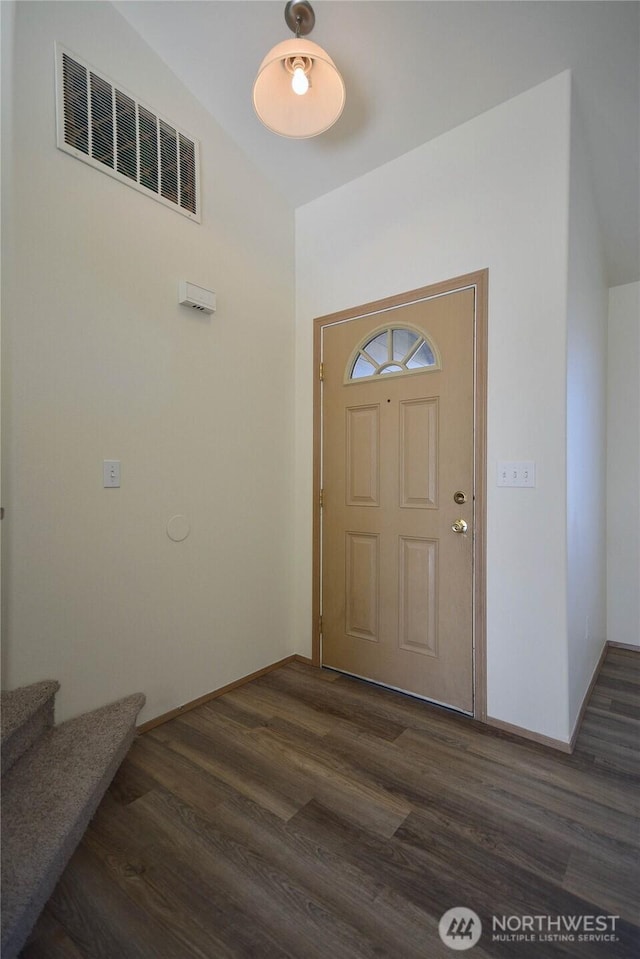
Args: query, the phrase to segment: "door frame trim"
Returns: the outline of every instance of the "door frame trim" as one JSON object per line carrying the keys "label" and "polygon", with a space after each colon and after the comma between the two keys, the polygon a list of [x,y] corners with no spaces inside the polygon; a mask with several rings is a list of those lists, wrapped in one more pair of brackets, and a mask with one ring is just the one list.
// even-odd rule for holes
{"label": "door frame trim", "polygon": [[475,288],[474,369],[474,480],[475,490],[473,568],[473,603],[474,719],[487,722],[486,624],[486,488],[487,466],[487,355],[488,313],[488,268],[478,271],[314,319],[313,357],[313,478],[312,641],[312,664],[321,666],[321,508],[320,501],[322,457],[322,383],[321,379],[322,335],[325,327],[352,320],[414,302],[456,292],[463,289]]}

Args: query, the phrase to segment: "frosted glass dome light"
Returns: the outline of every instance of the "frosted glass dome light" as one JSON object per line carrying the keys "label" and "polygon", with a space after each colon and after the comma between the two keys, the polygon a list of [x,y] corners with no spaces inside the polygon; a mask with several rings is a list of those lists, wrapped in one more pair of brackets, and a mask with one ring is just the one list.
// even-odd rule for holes
{"label": "frosted glass dome light", "polygon": [[291,138],[309,138],[320,134],[330,128],[340,117],[345,103],[345,88],[343,80],[332,59],[320,46],[299,36],[312,30],[316,16],[307,0],[289,0],[285,10],[285,19],[297,37],[278,44],[270,50],[261,63],[253,88],[253,105],[259,120],[272,132]]}

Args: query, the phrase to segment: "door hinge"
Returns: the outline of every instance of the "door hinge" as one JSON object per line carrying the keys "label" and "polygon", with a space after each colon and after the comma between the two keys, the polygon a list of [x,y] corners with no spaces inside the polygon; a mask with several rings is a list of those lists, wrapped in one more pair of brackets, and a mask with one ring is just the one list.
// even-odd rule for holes
{"label": "door hinge", "polygon": [[5,509],[4,507],[0,507],[0,520],[3,520],[4,518],[5,513]]}
{"label": "door hinge", "polygon": [[323,632],[323,619],[322,615],[320,615],[319,620],[319,633],[322,634]]}
{"label": "door hinge", "polygon": [[324,364],[322,361],[319,365],[319,377],[320,381],[324,381]]}
{"label": "door hinge", "polygon": [[323,509],[324,505],[324,490],[320,489],[319,499],[319,503],[320,509]]}

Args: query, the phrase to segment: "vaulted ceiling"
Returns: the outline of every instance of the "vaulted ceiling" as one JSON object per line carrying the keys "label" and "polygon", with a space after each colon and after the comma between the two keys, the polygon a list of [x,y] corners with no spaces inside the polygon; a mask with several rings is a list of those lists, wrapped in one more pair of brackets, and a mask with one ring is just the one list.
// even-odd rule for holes
{"label": "vaulted ceiling", "polygon": [[573,72],[576,105],[584,125],[611,286],[640,278],[640,2],[521,1],[517,2],[432,2],[428,0],[312,0],[317,22],[311,38],[329,52],[346,80],[347,100],[343,116],[329,132],[310,140],[291,141],[268,132],[254,115],[251,99],[253,80],[262,58],[273,44],[292,36],[284,21],[284,0],[128,0],[114,5],[289,201],[292,206],[303,204],[398,156],[570,67]]}

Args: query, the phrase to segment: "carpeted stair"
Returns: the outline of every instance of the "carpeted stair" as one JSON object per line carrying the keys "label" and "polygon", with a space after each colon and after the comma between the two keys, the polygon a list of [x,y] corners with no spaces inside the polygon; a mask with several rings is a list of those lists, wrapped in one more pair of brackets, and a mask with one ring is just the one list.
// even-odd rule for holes
{"label": "carpeted stair", "polygon": [[14,959],[24,943],[135,736],[135,720],[145,701],[143,694],[136,694],[57,726],[53,726],[54,696],[60,685],[54,681],[47,681],[1,694],[2,733],[2,959]]}

